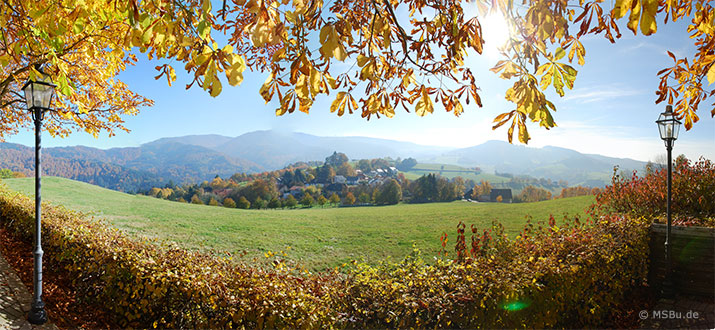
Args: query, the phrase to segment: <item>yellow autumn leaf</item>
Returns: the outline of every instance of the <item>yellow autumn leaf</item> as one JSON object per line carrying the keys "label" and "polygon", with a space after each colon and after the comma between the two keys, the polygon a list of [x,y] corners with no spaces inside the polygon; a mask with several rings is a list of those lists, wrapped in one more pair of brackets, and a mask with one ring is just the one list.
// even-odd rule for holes
{"label": "yellow autumn leaf", "polygon": [[637,0],[617,0],[615,5],[612,11],[612,15],[617,19],[624,17],[627,13],[627,12],[631,10],[633,1],[639,1]]}
{"label": "yellow autumn leaf", "polygon": [[332,103],[330,108],[330,112],[333,113],[337,111],[339,111],[338,112],[338,116],[342,116],[344,112],[344,105],[343,100],[345,96],[347,93],[343,91],[338,93],[335,99]]}
{"label": "yellow autumn leaf", "polygon": [[359,67],[363,67],[365,64],[369,59],[369,58],[361,54],[359,54],[357,58],[357,63]]}
{"label": "yellow autumn leaf", "polygon": [[295,86],[296,94],[300,99],[306,99],[310,98],[310,89],[307,81],[308,77],[305,75],[300,75],[300,76],[297,81]]}
{"label": "yellow autumn leaf", "polygon": [[415,108],[417,115],[418,115],[422,117],[426,115],[428,113],[433,113],[433,103],[427,92],[427,91],[423,86],[422,91],[422,95]]}
{"label": "yellow autumn leaf", "polygon": [[715,83],[715,63],[714,61],[711,65],[709,70],[707,74],[707,78],[710,86],[714,81]]}
{"label": "yellow autumn leaf", "polygon": [[657,26],[655,18],[658,10],[659,2],[658,0],[641,0],[642,9],[642,13],[640,23],[641,32],[645,35],[651,35],[657,31]]}
{"label": "yellow autumn leaf", "polygon": [[631,15],[629,17],[629,23],[628,21],[627,26],[635,35],[637,32],[637,30],[640,17],[641,9],[641,5],[638,0],[636,0],[636,4],[635,5],[632,9],[631,11]]}

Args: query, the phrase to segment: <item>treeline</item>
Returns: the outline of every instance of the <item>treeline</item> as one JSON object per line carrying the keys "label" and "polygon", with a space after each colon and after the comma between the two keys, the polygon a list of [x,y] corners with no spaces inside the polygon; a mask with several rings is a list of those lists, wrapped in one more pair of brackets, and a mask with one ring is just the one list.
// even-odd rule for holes
{"label": "treeline", "polygon": [[[60,152],[63,148],[51,149],[44,152],[42,160],[42,174],[46,176],[55,176],[72,179],[115,190],[132,193],[137,191],[146,190],[164,183],[164,179],[153,174],[128,168],[108,162],[103,162],[86,159],[71,159],[54,156],[49,150]],[[26,176],[34,176],[34,149],[18,145],[6,144],[0,144],[0,168],[5,168],[17,173],[21,173]]]}
{"label": "treeline", "polygon": [[[237,173],[226,179],[216,176],[213,180],[195,184],[176,185],[171,182],[161,188],[157,187],[142,191],[146,195],[179,202],[247,209],[263,209],[328,206],[394,205],[401,202],[416,203],[447,202],[465,198],[484,201],[484,196],[489,196],[494,187],[487,181],[476,182],[459,176],[449,179],[434,173],[427,174],[413,181],[408,180],[397,168],[407,169],[415,166],[418,162],[411,158],[394,160],[390,158],[364,159],[350,162],[346,154],[335,152],[322,162],[298,162],[280,170],[249,174]],[[508,200],[514,202],[532,202],[553,199],[552,193],[548,190],[528,184],[519,193]],[[548,185],[561,186],[564,182],[555,183],[550,180],[513,177],[510,182],[515,186],[531,182]],[[593,193],[590,188],[580,187],[562,188],[561,198]],[[496,201],[502,202],[501,195]]]}
{"label": "treeline", "polygon": [[394,160],[390,158],[366,159],[350,162],[346,154],[335,152],[320,164],[296,163],[280,170],[251,174],[237,173],[226,179],[216,176],[213,180],[195,184],[176,185],[172,182],[160,188],[156,187],[140,192],[150,196],[179,202],[247,209],[311,207],[317,205],[322,206],[391,205],[401,202],[440,202],[451,201],[462,198],[466,188],[474,185],[473,181],[457,177],[451,180],[434,174],[425,175],[414,181],[407,180],[396,168],[410,168],[418,163],[412,158]]}
{"label": "treeline", "polygon": [[0,179],[18,178],[22,178],[27,176],[24,174],[25,173],[12,171],[13,170],[2,168],[4,169],[0,169]]}
{"label": "treeline", "polygon": [[516,175],[495,171],[495,175],[507,178],[509,178],[509,181],[501,184],[502,187],[520,191],[524,189],[528,186],[531,186],[544,189],[550,191],[557,191],[560,189],[567,188],[569,184],[566,180],[560,180],[556,181],[546,178],[536,178],[525,175]]}

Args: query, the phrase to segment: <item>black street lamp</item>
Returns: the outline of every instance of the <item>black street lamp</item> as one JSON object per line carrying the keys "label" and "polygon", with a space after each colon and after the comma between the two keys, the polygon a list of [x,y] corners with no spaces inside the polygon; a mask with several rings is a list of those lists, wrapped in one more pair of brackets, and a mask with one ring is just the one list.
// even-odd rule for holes
{"label": "black street lamp", "polygon": [[33,250],[34,261],[34,275],[33,279],[34,293],[32,305],[28,317],[28,321],[33,324],[43,324],[47,322],[47,317],[42,298],[42,263],[43,251],[41,245],[41,136],[42,120],[45,112],[49,110],[56,86],[51,83],[51,78],[39,69],[39,74],[36,80],[28,80],[22,89],[24,91],[26,103],[34,121],[35,129],[35,227],[34,252]]}
{"label": "black street lamp", "polygon": [[672,150],[674,142],[678,137],[679,129],[681,122],[676,118],[671,105],[667,105],[665,112],[661,113],[656,123],[658,124],[661,139],[664,140],[667,151],[667,207],[666,211],[667,215],[667,226],[665,244],[666,270],[665,279],[663,286],[663,295],[668,298],[672,298],[674,294],[672,284],[672,260],[671,256],[672,252],[672,247],[670,246],[671,226],[671,193],[672,171]]}

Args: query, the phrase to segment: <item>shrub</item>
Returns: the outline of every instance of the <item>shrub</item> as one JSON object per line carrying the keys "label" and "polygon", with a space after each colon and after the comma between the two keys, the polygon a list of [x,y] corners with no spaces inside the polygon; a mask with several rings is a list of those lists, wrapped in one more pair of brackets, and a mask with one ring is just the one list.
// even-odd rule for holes
{"label": "shrub", "polygon": [[336,205],[340,203],[340,197],[335,193],[331,194],[331,195],[329,199],[329,202],[334,205]]}
{"label": "shrub", "polygon": [[516,196],[515,201],[520,202],[536,202],[540,201],[549,200],[552,198],[552,194],[547,190],[542,188],[538,188],[531,185],[528,185],[522,190],[520,194]]}
{"label": "shrub", "polygon": [[214,198],[213,197],[209,200],[208,205],[213,206],[219,206],[219,205],[218,201]]}
{"label": "shrub", "polygon": [[225,198],[223,202],[223,206],[229,208],[236,208],[237,205],[236,204],[234,200],[230,198]]}
{"label": "shrub", "polygon": [[204,205],[203,201],[196,195],[196,194],[192,196],[191,201],[192,204]]}
{"label": "shrub", "polygon": [[359,194],[358,199],[359,202],[364,204],[369,203],[371,202],[371,198],[367,193],[363,192]]}
{"label": "shrub", "polygon": [[256,209],[260,209],[265,208],[266,203],[261,197],[257,197],[252,205],[252,207]]}
{"label": "shrub", "polygon": [[[326,308],[329,297],[337,295],[330,290],[338,277],[326,274],[325,278],[311,277],[297,277],[286,270],[267,270],[256,267],[247,267],[224,258],[188,251],[171,245],[142,238],[131,238],[122,232],[106,224],[59,207],[43,204],[43,244],[46,266],[55,269],[63,269],[70,274],[78,296],[91,301],[109,310],[119,325],[132,328],[323,328],[335,323],[337,313]],[[0,186],[0,218],[11,233],[26,241],[31,241],[34,230],[34,202],[27,197],[8,192]]]}
{"label": "shrub", "polygon": [[321,206],[323,206],[329,201],[322,195],[320,195],[317,199],[317,204]]}
{"label": "shrub", "polygon": [[[711,161],[703,158],[691,165],[689,160],[683,158],[674,167],[672,177],[672,203],[671,208],[675,224],[686,225],[715,226],[715,171],[715,164]],[[659,218],[664,219],[666,213],[667,193],[667,168],[658,169],[641,177],[634,171],[630,178],[619,175],[615,167],[611,185],[606,187],[597,197],[598,207],[604,212],[614,212],[632,215],[636,217]]]}
{"label": "shrub", "polygon": [[284,206],[291,208],[293,208],[297,206],[297,201],[293,195],[288,195],[285,200],[283,204],[284,204]]}
{"label": "shrub", "polygon": [[304,197],[301,200],[301,205],[303,205],[305,207],[310,207],[313,205],[314,201],[313,197],[308,193],[305,193]]}
{"label": "shrub", "polygon": [[281,201],[276,197],[274,197],[268,202],[267,207],[267,208],[276,209],[274,208],[279,208],[283,205],[281,205]]}
{"label": "shrub", "polygon": [[556,196],[559,198],[564,198],[580,196],[591,195],[595,195],[599,193],[600,189],[596,187],[593,188],[581,186],[580,186],[562,188],[560,195]]}
{"label": "shrub", "polygon": [[351,320],[350,327],[363,328],[552,328],[561,327],[574,328],[602,326],[608,319],[612,307],[625,301],[629,289],[638,285],[645,279],[647,272],[647,221],[605,215],[599,222],[569,220],[559,228],[553,220],[549,226],[528,225],[516,240],[509,240],[499,224],[481,233],[473,226],[471,243],[468,247],[461,222],[458,228],[455,262],[439,258],[434,265],[426,265],[417,251],[400,263],[375,266],[360,264],[347,272],[345,295],[339,296],[337,304]]}
{"label": "shrub", "polygon": [[356,199],[353,193],[352,192],[348,192],[345,197],[343,203],[346,205],[354,205],[356,201]]}
{"label": "shrub", "polygon": [[[121,326],[136,328],[511,328],[601,327],[608,320],[611,307],[624,302],[629,289],[640,284],[646,275],[649,221],[625,216],[594,214],[594,220],[566,219],[560,227],[551,216],[548,224],[528,224],[515,240],[509,240],[500,225],[494,224],[487,231],[471,226],[471,241],[467,241],[465,224],[460,223],[457,228],[454,260],[437,259],[429,266],[416,250],[399,263],[385,262],[376,266],[355,263],[342,274],[335,272],[313,274],[287,269],[280,259],[275,259],[276,269],[246,266],[223,257],[192,252],[164,243],[131,237],[105,224],[62,208],[43,205],[44,254],[51,268],[61,268],[69,272],[80,295],[110,310]],[[27,241],[32,241],[34,204],[29,198],[0,189],[0,217],[12,233]]]}
{"label": "shrub", "polygon": [[237,206],[238,208],[243,209],[248,209],[251,207],[251,203],[243,196],[241,196],[238,201]]}

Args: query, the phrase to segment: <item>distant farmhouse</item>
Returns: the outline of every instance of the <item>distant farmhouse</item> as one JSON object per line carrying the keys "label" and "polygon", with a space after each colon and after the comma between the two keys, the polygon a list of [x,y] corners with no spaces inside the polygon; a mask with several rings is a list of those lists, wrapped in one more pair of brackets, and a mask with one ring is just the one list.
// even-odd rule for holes
{"label": "distant farmhouse", "polygon": [[513,198],[512,197],[512,193],[511,189],[492,189],[489,198],[491,202],[497,202],[497,199],[500,195],[503,203],[512,203]]}

